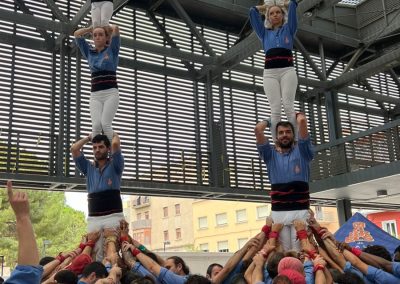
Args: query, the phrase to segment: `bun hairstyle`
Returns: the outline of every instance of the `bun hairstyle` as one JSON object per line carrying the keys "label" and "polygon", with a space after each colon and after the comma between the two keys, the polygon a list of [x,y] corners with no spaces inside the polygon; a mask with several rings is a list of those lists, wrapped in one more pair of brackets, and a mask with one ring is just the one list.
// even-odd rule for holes
{"label": "bun hairstyle", "polygon": [[268,19],[268,16],[270,8],[276,6],[280,8],[281,8],[284,17],[283,20],[283,24],[287,23],[288,19],[288,9],[289,1],[291,0],[264,0],[264,3],[267,7],[265,14],[265,18],[264,25],[267,29],[272,29],[272,26]]}

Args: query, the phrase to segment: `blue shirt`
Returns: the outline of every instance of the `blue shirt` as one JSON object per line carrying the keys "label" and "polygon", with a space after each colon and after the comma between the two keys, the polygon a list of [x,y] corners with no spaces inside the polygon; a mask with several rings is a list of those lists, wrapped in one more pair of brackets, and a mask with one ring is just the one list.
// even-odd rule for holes
{"label": "blue shirt", "polygon": [[15,269],[12,272],[10,278],[3,283],[8,284],[39,284],[41,281],[42,276],[43,272],[43,268],[44,267],[40,266],[39,266],[17,265]]}
{"label": "blue shirt", "polygon": [[162,267],[160,271],[160,273],[157,278],[158,281],[164,284],[184,284],[186,281],[188,277],[187,275],[185,276],[178,275],[167,269],[163,267]]}
{"label": "blue shirt", "polygon": [[150,276],[155,280],[156,284],[160,284],[160,281],[154,277],[154,275],[149,271],[139,262],[135,262],[134,266],[132,267],[131,271],[137,273],[142,276]]}
{"label": "blue shirt", "polygon": [[343,268],[344,272],[348,272],[347,271],[355,274],[361,278],[362,278],[365,283],[366,284],[373,284],[374,282],[369,281],[363,273],[355,267],[352,266],[350,262],[346,261],[345,267]]}
{"label": "blue shirt", "polygon": [[394,275],[399,278],[400,278],[400,262],[392,262],[393,275]]}
{"label": "blue shirt", "polygon": [[94,164],[87,160],[82,152],[80,156],[74,159],[76,166],[81,173],[87,177],[86,181],[88,193],[100,192],[108,190],[113,190],[120,189],[122,175],[124,167],[124,159],[120,150],[112,154],[111,159],[108,160],[102,170],[102,171]]}
{"label": "blue shirt", "polygon": [[233,278],[236,274],[240,273],[241,270],[243,266],[243,261],[240,261],[234,268],[226,277],[222,282],[222,284],[227,284],[231,283],[231,282]]}
{"label": "blue shirt", "polygon": [[83,37],[78,37],[74,39],[81,52],[83,56],[88,62],[91,72],[106,71],[112,71],[116,72],[118,66],[119,58],[118,56],[120,47],[120,35],[113,35],[109,46],[105,47],[102,51],[98,52],[89,45]]}
{"label": "blue shirt", "polygon": [[398,278],[396,278],[393,274],[386,272],[381,269],[375,268],[377,267],[371,266],[369,264],[368,268],[366,278],[367,276],[367,279],[374,283],[385,284],[391,284],[398,283],[400,282]]}
{"label": "blue shirt", "polygon": [[313,262],[309,260],[310,261],[305,261],[303,265],[304,267],[305,279],[307,284],[314,284],[314,273],[313,268],[314,270],[313,263]]}
{"label": "blue shirt", "polygon": [[314,156],[314,149],[309,136],[305,139],[300,139],[291,150],[285,153],[280,153],[268,142],[262,145],[257,145],[260,158],[262,158],[266,164],[269,177],[271,184],[282,184],[297,181],[309,182],[310,176],[310,162]]}
{"label": "blue shirt", "polygon": [[297,30],[297,17],[296,10],[297,4],[295,0],[291,0],[289,4],[288,15],[288,22],[284,24],[279,28],[274,30],[266,28],[258,11],[256,7],[252,7],[250,10],[250,22],[252,27],[261,41],[265,54],[269,49],[276,48],[285,48],[291,50],[293,49],[293,39]]}

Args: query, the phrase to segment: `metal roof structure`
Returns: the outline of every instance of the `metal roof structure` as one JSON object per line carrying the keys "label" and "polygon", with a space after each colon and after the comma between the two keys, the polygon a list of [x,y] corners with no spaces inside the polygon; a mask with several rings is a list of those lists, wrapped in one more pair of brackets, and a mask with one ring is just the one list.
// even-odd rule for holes
{"label": "metal roof structure", "polygon": [[[122,191],[135,194],[262,201],[267,200],[268,181],[263,165],[257,157],[252,130],[256,122],[269,115],[270,109],[262,88],[263,57],[260,42],[249,26],[248,11],[255,1],[243,0],[114,0],[115,13],[112,22],[121,26],[122,43],[118,73],[121,102],[114,124],[123,141],[126,164]],[[333,205],[338,200],[345,199],[360,207],[398,208],[400,193],[399,140],[400,66],[400,2],[396,0],[339,1],[335,0],[298,0],[299,27],[295,44],[296,67],[299,79],[296,107],[308,116],[311,135],[318,149],[312,168],[312,197],[315,204]],[[88,68],[78,52],[71,35],[76,28],[90,24],[90,1],[72,0],[5,0],[0,3],[0,71],[2,78],[0,85],[0,141],[4,154],[0,160],[0,179],[14,178],[21,187],[57,190],[84,190],[84,179],[77,175],[68,148],[75,139],[90,131],[88,103],[90,93]],[[377,197],[378,189],[386,189],[389,195]]]}

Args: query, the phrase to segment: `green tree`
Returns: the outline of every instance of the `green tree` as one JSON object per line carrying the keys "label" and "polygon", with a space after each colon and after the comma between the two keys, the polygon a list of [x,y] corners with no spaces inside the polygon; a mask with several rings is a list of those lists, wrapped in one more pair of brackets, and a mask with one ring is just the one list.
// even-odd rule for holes
{"label": "green tree", "polygon": [[[71,250],[78,246],[82,236],[86,231],[86,223],[84,213],[77,211],[66,205],[64,192],[54,192],[38,190],[27,190],[30,203],[31,217],[35,233],[40,255],[43,256],[44,250],[44,241],[51,241],[46,246],[46,256],[56,256],[59,252]],[[0,254],[5,256],[6,265],[12,267],[16,266],[17,252],[17,242],[15,230],[15,217],[7,200],[7,194],[4,187],[0,189]]]}

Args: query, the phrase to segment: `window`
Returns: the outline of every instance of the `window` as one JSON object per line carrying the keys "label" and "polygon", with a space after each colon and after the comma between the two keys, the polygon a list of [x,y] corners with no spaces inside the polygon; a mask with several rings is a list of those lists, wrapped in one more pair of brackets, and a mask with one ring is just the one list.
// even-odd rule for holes
{"label": "window", "polygon": [[217,246],[218,252],[229,252],[228,243],[228,241],[219,241],[218,243],[217,241]]}
{"label": "window", "polygon": [[222,214],[217,214],[216,217],[216,222],[217,226],[219,226],[226,225],[227,223],[227,214],[225,213],[220,213]]}
{"label": "window", "polygon": [[169,241],[169,237],[168,230],[167,230],[163,232],[164,234],[164,241]]}
{"label": "window", "polygon": [[237,210],[236,213],[236,222],[239,223],[247,222],[247,218],[246,209],[241,209],[243,210]]}
{"label": "window", "polygon": [[210,252],[209,251],[208,243],[204,243],[199,245],[200,251],[206,252]]}
{"label": "window", "polygon": [[207,217],[205,216],[203,217],[199,217],[198,219],[198,223],[199,229],[203,229],[208,228],[208,224]]}
{"label": "window", "polygon": [[181,230],[182,229],[178,228],[176,230],[176,239],[179,240],[181,239]]}
{"label": "window", "polygon": [[257,208],[257,219],[262,219],[267,217],[268,215],[268,206],[260,206],[258,207]]}
{"label": "window", "polygon": [[145,219],[148,220],[149,218],[149,211],[147,211],[143,214],[145,215]]}
{"label": "window", "polygon": [[246,243],[248,239],[246,238],[239,238],[238,241],[238,249],[241,249]]}
{"label": "window", "polygon": [[137,220],[141,220],[141,213],[137,213]]}
{"label": "window", "polygon": [[175,204],[175,215],[180,215],[180,204]]}
{"label": "window", "polygon": [[382,229],[392,236],[397,238],[397,230],[396,221],[394,220],[390,220],[388,221],[383,221],[382,224]]}
{"label": "window", "polygon": [[168,217],[168,207],[163,207],[163,217]]}

